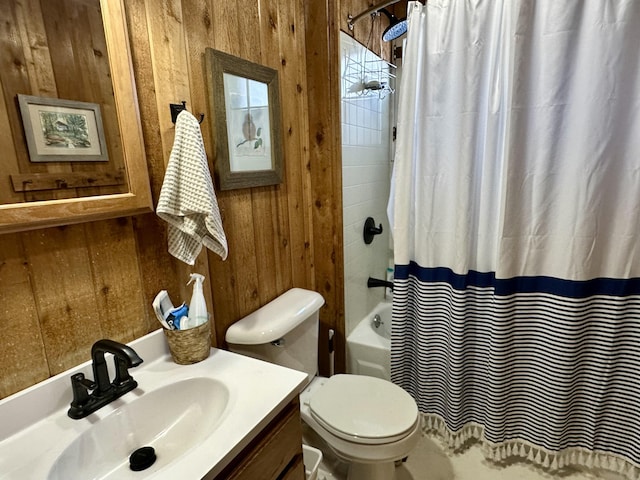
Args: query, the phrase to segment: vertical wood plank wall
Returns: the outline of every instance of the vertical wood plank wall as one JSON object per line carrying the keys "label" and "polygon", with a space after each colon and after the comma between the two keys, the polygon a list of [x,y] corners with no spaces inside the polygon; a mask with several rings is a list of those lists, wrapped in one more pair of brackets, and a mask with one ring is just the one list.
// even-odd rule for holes
{"label": "vertical wood plank wall", "polygon": [[[305,1],[306,15],[306,43],[310,162],[313,193],[313,244],[315,252],[315,289],[323,295],[327,303],[320,316],[319,368],[324,375],[329,369],[328,357],[322,354],[328,344],[329,328],[335,331],[334,343],[336,371],[344,371],[346,363],[346,344],[344,318],[344,279],[341,138],[340,53],[339,35],[341,30],[347,33],[389,62],[391,55],[391,45],[381,40],[382,33],[388,24],[386,16],[366,17],[355,23],[353,30],[349,29],[347,19],[369,9],[375,2],[367,0],[327,0],[323,2]],[[405,10],[407,1],[403,1]]]}
{"label": "vertical wood plank wall", "polygon": [[[279,70],[286,180],[279,186],[217,192],[229,245],[229,258],[223,262],[213,253],[202,252],[193,270],[171,257],[166,250],[166,225],[152,214],[0,236],[0,311],[4,320],[0,340],[0,399],[88,359],[92,343],[105,336],[125,343],[159,327],[150,305],[157,291],[167,289],[175,303],[190,300],[190,288],[185,286],[189,270],[206,274],[205,288],[215,325],[214,345],[224,346],[224,333],[229,325],[293,286],[319,290],[327,302],[320,315],[324,340],[330,327],[337,331],[336,371],[344,370],[344,308],[343,287],[338,32],[346,28],[345,11],[356,14],[368,7],[366,0],[334,0],[301,2],[297,0],[257,0],[243,3],[227,0],[126,0],[126,9],[143,131],[154,204],[158,198],[174,136],[168,104],[184,100],[193,114],[206,113],[202,128],[210,163],[215,140],[210,134],[212,116],[208,104],[203,55],[205,48],[211,47]],[[15,37],[11,19],[0,27],[0,48],[5,49]],[[0,126],[14,105],[0,100]],[[26,61],[27,77],[43,63],[35,59]],[[19,3],[36,12],[45,2],[31,0]],[[328,373],[327,350],[321,347],[321,372]],[[358,25],[354,33],[361,42],[369,32]],[[33,53],[48,59],[46,50],[33,48]]]}
{"label": "vertical wood plank wall", "polygon": [[[0,145],[2,152],[0,159],[0,204],[52,199],[128,192],[126,185],[115,187],[73,188],[52,191],[14,192],[8,174],[57,173],[63,180],[65,173],[76,172],[108,173],[117,174],[125,167],[115,108],[112,83],[109,73],[109,63],[99,4],[95,1],[75,0],[52,2],[0,0],[0,9],[3,13],[3,21],[0,30],[0,102]],[[16,99],[17,94],[59,98],[99,104],[109,156],[109,162],[58,162],[30,163],[24,136],[22,122]]]}

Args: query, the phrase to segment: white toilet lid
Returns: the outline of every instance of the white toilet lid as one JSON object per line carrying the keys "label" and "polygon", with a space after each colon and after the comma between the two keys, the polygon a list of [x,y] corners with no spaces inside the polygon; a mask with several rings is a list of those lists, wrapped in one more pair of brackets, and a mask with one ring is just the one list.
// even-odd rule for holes
{"label": "white toilet lid", "polygon": [[312,396],[309,402],[310,412],[314,419],[334,435],[347,440],[364,443],[389,443],[405,437],[414,426],[418,417],[418,410],[414,399],[401,388],[388,381],[373,377],[349,374],[332,376]]}

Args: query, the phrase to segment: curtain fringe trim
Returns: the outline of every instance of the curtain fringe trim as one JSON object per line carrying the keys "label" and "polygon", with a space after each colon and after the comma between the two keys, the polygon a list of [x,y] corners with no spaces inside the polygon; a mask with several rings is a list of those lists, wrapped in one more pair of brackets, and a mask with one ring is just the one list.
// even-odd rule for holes
{"label": "curtain fringe trim", "polygon": [[454,432],[447,427],[445,421],[439,415],[421,413],[421,427],[424,434],[435,433],[442,438],[448,448],[456,452],[466,449],[469,441],[479,441],[485,458],[497,463],[503,462],[509,458],[516,457],[526,460],[549,471],[555,471],[572,466],[577,466],[592,469],[601,469],[616,473],[628,480],[640,480],[640,466],[625,457],[612,453],[600,451],[594,451],[581,447],[573,447],[557,451],[552,451],[520,439],[496,443],[487,440],[484,436],[484,426],[471,422]]}

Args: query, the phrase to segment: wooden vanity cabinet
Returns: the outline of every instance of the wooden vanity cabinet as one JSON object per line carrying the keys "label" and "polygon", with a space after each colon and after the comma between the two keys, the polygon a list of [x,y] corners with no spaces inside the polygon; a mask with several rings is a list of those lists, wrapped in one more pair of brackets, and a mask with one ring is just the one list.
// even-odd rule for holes
{"label": "wooden vanity cabinet", "polygon": [[292,400],[224,470],[216,476],[214,480],[305,480],[305,474],[302,451],[302,432],[298,397]]}

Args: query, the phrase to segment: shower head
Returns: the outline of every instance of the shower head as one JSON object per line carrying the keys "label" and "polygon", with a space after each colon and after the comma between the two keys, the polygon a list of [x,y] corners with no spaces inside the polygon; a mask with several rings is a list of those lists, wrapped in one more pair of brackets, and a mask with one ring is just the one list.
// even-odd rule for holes
{"label": "shower head", "polygon": [[374,6],[373,6],[354,17],[349,14],[347,18],[347,22],[349,30],[353,30],[355,23],[361,19],[369,15],[374,16],[378,11],[384,14],[388,17],[390,24],[385,30],[382,36],[383,41],[389,41],[394,40],[404,34],[407,30],[407,18],[400,20],[384,8],[388,6],[399,2],[401,0],[386,0],[379,4]]}
{"label": "shower head", "polygon": [[384,8],[383,8],[378,11],[384,14],[388,17],[390,23],[383,33],[382,37],[383,41],[391,41],[396,39],[402,35],[407,32],[407,18],[400,20],[391,13]]}

